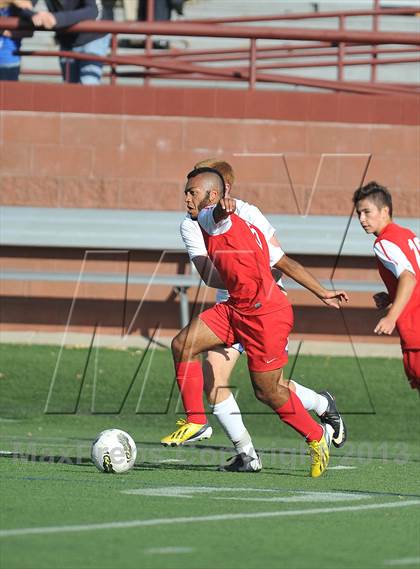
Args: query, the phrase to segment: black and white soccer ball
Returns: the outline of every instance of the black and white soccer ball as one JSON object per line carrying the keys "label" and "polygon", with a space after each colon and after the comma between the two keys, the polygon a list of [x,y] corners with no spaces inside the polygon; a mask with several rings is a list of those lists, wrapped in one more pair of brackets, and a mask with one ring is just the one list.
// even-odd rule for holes
{"label": "black and white soccer ball", "polygon": [[137,454],[137,449],[134,441],[129,434],[119,429],[109,429],[101,432],[92,444],[91,453],[92,461],[99,470],[106,473],[122,473],[131,469],[134,465]]}

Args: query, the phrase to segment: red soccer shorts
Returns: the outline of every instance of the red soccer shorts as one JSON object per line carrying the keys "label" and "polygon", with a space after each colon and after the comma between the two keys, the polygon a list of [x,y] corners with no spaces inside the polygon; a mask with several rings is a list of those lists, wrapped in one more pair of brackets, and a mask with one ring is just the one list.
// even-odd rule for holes
{"label": "red soccer shorts", "polygon": [[420,390],[420,350],[403,350],[403,360],[405,372],[407,376],[409,382],[412,388]]}
{"label": "red soccer shorts", "polygon": [[247,354],[249,371],[261,372],[270,371],[282,368],[288,362],[288,337],[293,327],[293,311],[290,305],[276,311],[261,315],[246,315],[238,313],[229,305],[225,303],[219,303],[199,315],[200,319],[218,336],[223,343],[230,346],[238,341],[242,344]]}

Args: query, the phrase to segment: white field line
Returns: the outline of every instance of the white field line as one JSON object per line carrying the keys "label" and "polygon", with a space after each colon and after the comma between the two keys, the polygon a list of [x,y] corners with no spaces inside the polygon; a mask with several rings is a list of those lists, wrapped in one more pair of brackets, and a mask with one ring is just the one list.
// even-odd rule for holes
{"label": "white field line", "polygon": [[420,506],[420,500],[411,500],[407,501],[353,506],[349,506],[326,508],[303,509],[299,510],[285,510],[264,512],[225,514],[204,516],[148,519],[93,524],[23,528],[0,530],[0,538],[21,536],[28,535],[39,535],[90,531],[112,529],[124,529],[140,527],[168,525],[187,523],[194,523],[220,521],[225,521],[282,517],[302,516],[337,513],[342,512],[355,512],[380,509],[386,509],[407,507],[414,506]]}
{"label": "white field line", "polygon": [[416,565],[420,566],[420,557],[416,557],[412,558],[404,558],[392,560],[388,560],[383,563],[387,566],[405,566]]}
{"label": "white field line", "polygon": [[[197,487],[185,486],[181,487],[175,486],[169,487],[145,488],[122,490],[121,493],[130,495],[145,496],[188,499],[201,494],[209,493],[213,494],[222,492],[245,493],[256,492],[265,495],[278,493],[278,489],[264,489],[240,487],[235,488],[225,487]],[[373,496],[367,493],[356,494],[349,492],[319,492],[295,491],[292,496],[248,497],[240,497],[236,496],[222,497],[217,496],[213,499],[220,500],[268,501],[273,502],[321,502],[356,501],[373,498]]]}
{"label": "white field line", "polygon": [[147,554],[171,554],[186,553],[190,553],[194,551],[195,549],[191,547],[183,547],[179,546],[181,547],[170,547],[152,548],[146,549],[145,552]]}
{"label": "white field line", "polygon": [[350,470],[357,469],[357,467],[356,466],[338,465],[336,466],[334,466],[328,467],[328,470]]}

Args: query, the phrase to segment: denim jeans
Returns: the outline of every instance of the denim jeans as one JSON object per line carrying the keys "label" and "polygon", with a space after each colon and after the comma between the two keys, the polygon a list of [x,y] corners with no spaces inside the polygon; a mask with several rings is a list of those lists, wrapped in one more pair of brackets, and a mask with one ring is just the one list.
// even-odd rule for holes
{"label": "denim jeans", "polygon": [[[94,61],[78,60],[67,58],[60,58],[60,65],[64,82],[75,83],[81,83],[87,85],[99,85],[101,80],[102,72],[102,63]],[[73,47],[72,51],[82,53],[104,56],[108,54],[110,42],[110,33],[82,46]]]}
{"label": "denim jeans", "polygon": [[0,81],[17,81],[19,78],[20,69],[20,65],[14,65],[12,66],[0,66]]}

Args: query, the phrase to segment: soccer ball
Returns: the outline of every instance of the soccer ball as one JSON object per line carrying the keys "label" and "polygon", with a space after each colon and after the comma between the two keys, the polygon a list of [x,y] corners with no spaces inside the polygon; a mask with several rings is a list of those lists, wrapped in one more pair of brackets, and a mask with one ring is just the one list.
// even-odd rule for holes
{"label": "soccer ball", "polygon": [[109,429],[101,432],[92,444],[91,455],[92,461],[99,470],[108,473],[122,473],[127,471],[133,467],[136,459],[137,453],[135,442],[129,434],[119,429]]}

